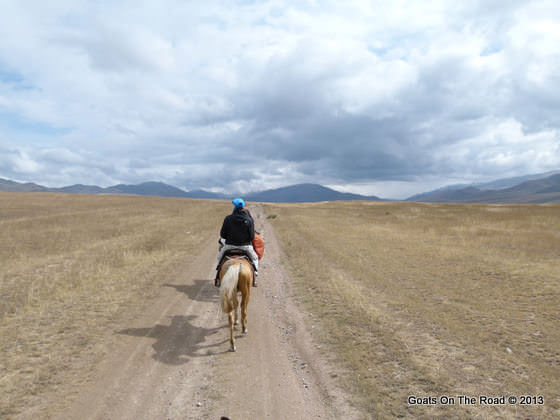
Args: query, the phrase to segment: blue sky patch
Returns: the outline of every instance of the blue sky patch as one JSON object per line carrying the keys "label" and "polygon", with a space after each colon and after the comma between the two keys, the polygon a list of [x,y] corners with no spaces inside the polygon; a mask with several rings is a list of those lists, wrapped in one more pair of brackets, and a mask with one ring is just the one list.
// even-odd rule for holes
{"label": "blue sky patch", "polygon": [[37,88],[30,83],[19,73],[9,70],[5,66],[0,65],[0,84],[5,84],[16,90],[32,90]]}
{"label": "blue sky patch", "polygon": [[32,134],[37,134],[47,136],[61,136],[69,133],[73,130],[65,127],[56,127],[46,123],[30,120],[15,113],[5,110],[0,107],[0,131],[5,131],[3,130],[14,132]]}

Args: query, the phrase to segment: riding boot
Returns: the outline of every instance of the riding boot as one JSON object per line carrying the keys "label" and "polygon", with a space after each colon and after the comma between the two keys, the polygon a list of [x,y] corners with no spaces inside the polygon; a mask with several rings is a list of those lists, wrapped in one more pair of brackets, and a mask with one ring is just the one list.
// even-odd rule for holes
{"label": "riding boot", "polygon": [[214,283],[215,287],[220,287],[219,270],[217,270],[216,273],[215,280],[214,278]]}
{"label": "riding boot", "polygon": [[253,281],[252,285],[253,287],[257,287],[257,280],[256,278],[258,274],[258,272],[254,271],[253,274]]}

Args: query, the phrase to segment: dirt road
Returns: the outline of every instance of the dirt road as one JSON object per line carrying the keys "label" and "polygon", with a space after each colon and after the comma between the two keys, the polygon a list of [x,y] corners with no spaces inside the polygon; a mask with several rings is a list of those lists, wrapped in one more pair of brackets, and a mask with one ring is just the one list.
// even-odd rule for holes
{"label": "dirt road", "polygon": [[260,208],[252,209],[256,222],[266,241],[266,251],[261,266],[260,287],[253,289],[248,312],[248,335],[244,336],[237,330],[237,353],[229,352],[227,317],[219,311],[217,290],[209,279],[213,277],[216,251],[216,240],[207,243],[196,256],[171,278],[166,279],[161,295],[130,327],[115,332],[114,350],[105,359],[92,379],[80,389],[71,406],[59,415],[60,419],[216,419],[226,415],[233,420],[248,419],[311,419],[356,418],[356,414],[346,405],[344,396],[332,383],[333,368],[321,359],[304,322],[305,314],[298,309],[291,295],[289,277],[280,265],[280,249],[273,231]]}

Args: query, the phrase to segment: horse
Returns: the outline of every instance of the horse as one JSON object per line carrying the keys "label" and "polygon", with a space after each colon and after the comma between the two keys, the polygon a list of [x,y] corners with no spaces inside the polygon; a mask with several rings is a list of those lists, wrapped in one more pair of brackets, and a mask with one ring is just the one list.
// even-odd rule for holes
{"label": "horse", "polygon": [[219,274],[220,282],[220,287],[219,291],[221,308],[224,313],[228,314],[228,318],[230,331],[230,351],[236,351],[234,336],[233,332],[234,324],[237,324],[236,315],[236,310],[238,307],[238,292],[241,292],[241,312],[242,334],[248,334],[247,323],[247,309],[250,297],[251,287],[253,276],[253,269],[251,264],[246,258],[240,257],[230,258],[223,263]]}

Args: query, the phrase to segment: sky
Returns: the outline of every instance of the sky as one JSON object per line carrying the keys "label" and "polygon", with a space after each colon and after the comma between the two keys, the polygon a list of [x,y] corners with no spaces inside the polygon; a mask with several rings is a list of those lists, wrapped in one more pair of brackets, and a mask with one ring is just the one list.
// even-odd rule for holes
{"label": "sky", "polygon": [[339,190],[390,198],[403,198],[449,184],[479,182],[560,169],[560,3],[556,1],[478,0],[466,1],[313,1],[57,0],[0,0],[0,178],[57,187],[80,183],[103,186],[159,181],[187,190],[201,189],[239,194],[301,183],[319,183]]}

